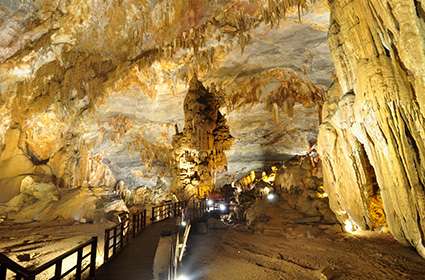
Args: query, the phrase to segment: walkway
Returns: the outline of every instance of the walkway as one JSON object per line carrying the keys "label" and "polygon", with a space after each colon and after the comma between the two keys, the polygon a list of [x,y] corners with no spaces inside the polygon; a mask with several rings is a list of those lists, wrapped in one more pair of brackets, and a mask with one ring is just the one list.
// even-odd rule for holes
{"label": "walkway", "polygon": [[131,243],[123,249],[124,250],[109,262],[100,268],[96,274],[96,279],[101,280],[110,280],[122,279],[131,280],[135,279],[142,280],[149,280],[153,279],[153,266],[156,249],[160,238],[161,231],[171,229],[176,225],[176,218],[169,218],[167,220],[147,226],[145,230],[138,236],[129,242]]}

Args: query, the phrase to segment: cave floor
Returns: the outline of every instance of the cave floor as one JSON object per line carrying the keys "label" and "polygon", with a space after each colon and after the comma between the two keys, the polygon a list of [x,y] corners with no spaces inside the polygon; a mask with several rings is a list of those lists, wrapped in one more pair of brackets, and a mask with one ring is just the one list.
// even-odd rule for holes
{"label": "cave floor", "polygon": [[277,279],[402,279],[425,279],[425,260],[420,257],[413,248],[402,246],[392,238],[389,234],[364,232],[352,234],[334,231],[334,226],[315,224],[298,224],[290,220],[291,210],[280,210],[275,212],[281,215],[278,219],[274,218],[269,222],[252,232],[241,226],[228,227],[224,229],[209,229],[207,234],[193,234],[190,241],[190,246],[182,268],[182,273],[189,275],[193,280],[208,279],[222,280]]}
{"label": "cave floor", "polygon": [[101,267],[96,274],[96,280],[105,280],[126,279],[130,280],[135,279],[144,279],[148,280],[153,278],[154,261],[156,252],[162,231],[167,230],[171,232],[176,225],[176,218],[170,218],[164,221],[150,225],[138,236],[134,239],[130,240],[130,245],[126,247],[114,258],[109,262]]}
{"label": "cave floor", "polygon": [[[35,222],[21,223],[5,222],[0,224],[0,251],[5,253],[10,257],[25,267],[35,267],[52,259],[94,236],[98,236],[98,253],[97,262],[99,265],[102,261],[102,249],[104,232],[105,228],[112,226],[113,222],[107,222],[95,224],[82,224],[77,222],[61,220],[44,222]],[[20,255],[28,255],[30,260],[20,261],[16,258]]]}

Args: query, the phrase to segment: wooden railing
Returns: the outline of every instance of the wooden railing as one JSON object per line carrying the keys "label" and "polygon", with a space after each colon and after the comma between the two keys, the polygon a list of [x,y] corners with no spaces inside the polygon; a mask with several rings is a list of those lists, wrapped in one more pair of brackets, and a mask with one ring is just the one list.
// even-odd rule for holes
{"label": "wooden railing", "polygon": [[125,219],[119,224],[113,227],[109,228],[105,230],[104,247],[104,263],[108,262],[110,258],[114,256],[124,248],[129,242],[130,232],[132,232],[133,239],[134,238],[143,231],[142,230],[146,228],[146,215],[147,217],[146,208],[142,211],[132,215],[132,219]]}
{"label": "wooden railing", "polygon": [[133,214],[132,221],[133,238],[137,236],[142,230],[146,228],[146,221],[147,213],[145,208],[144,210],[136,214]]}
{"label": "wooden railing", "polygon": [[[83,273],[86,278],[94,279],[96,270],[96,261],[97,237],[92,237],[91,239],[33,270],[27,269],[12,260],[0,252],[0,280],[6,280],[10,274],[15,274],[13,279],[20,280],[34,280],[36,276],[44,272],[54,266],[54,276],[48,279],[60,280],[69,275],[71,272],[75,271],[74,279],[78,280],[82,279]],[[146,209],[136,214],[133,214],[131,219],[125,219],[119,224],[105,230],[104,249],[104,264],[106,263],[129,243],[131,232],[133,238],[142,232],[147,226],[147,216]],[[153,207],[151,219],[152,223],[162,221],[170,217],[175,217],[179,216],[186,205],[185,202],[173,202]],[[77,256],[76,264],[62,273],[62,268],[63,260],[76,253]],[[90,245],[90,251],[84,255],[84,249]],[[84,261],[89,258],[91,261]]]}
{"label": "wooden railing", "polygon": [[[70,250],[48,262],[34,269],[28,269],[23,267],[12,260],[0,252],[0,280],[5,280],[9,273],[15,274],[14,279],[21,280],[34,280],[36,276],[44,272],[54,266],[54,276],[47,279],[63,279],[72,272],[75,271],[74,279],[80,280],[83,274],[88,270],[87,274],[88,278],[94,279],[96,268],[97,237],[92,237],[91,239],[80,245]],[[76,253],[77,256],[76,264],[64,272],[62,272],[63,260]],[[84,254],[84,249],[87,247],[91,247],[88,253]],[[90,261],[85,261],[88,257]]]}
{"label": "wooden railing", "polygon": [[207,211],[207,202],[204,198],[203,200],[194,200],[193,202],[192,211],[193,215],[193,219],[198,219],[202,217]]}
{"label": "wooden railing", "polygon": [[202,218],[207,211],[207,207],[206,200],[194,200],[193,202],[185,204],[187,209],[185,209],[186,215],[184,221],[186,222],[184,227],[180,228],[175,233],[173,237],[173,246],[171,246],[169,265],[168,272],[168,276],[167,280],[173,280],[177,279],[178,271],[182,260],[192,223]]}
{"label": "wooden railing", "polygon": [[124,246],[128,244],[129,240],[130,219],[125,219],[120,223],[110,228],[105,229],[104,246],[104,263],[106,263],[111,257],[115,256],[118,252],[122,250]]}
{"label": "wooden railing", "polygon": [[172,202],[161,205],[152,207],[151,214],[151,219],[152,223],[159,222],[173,216],[178,216],[187,203],[184,202]]}
{"label": "wooden railing", "polygon": [[174,280],[177,278],[178,258],[177,253],[178,255],[179,241],[179,233],[177,232],[173,237],[172,235],[172,239],[169,263],[168,272],[168,276],[167,280]]}

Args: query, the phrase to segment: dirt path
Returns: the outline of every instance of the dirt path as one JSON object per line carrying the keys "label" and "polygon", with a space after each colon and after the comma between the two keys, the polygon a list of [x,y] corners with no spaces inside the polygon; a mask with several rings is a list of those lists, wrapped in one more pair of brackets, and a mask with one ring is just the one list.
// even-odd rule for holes
{"label": "dirt path", "polygon": [[404,247],[395,241],[389,234],[377,233],[361,233],[351,234],[334,231],[335,227],[316,224],[309,225],[296,223],[290,218],[297,214],[287,209],[275,209],[275,213],[270,222],[262,226],[255,232],[231,228],[220,230],[211,230],[205,235],[192,235],[190,250],[184,263],[183,272],[187,274],[194,279],[237,280],[282,279],[380,279],[391,280],[410,279],[414,280],[425,279],[425,261],[411,247]]}

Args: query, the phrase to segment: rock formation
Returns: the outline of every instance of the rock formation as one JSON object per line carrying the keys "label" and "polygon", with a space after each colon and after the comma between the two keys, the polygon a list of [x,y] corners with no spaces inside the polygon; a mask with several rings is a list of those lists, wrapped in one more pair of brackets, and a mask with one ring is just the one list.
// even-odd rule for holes
{"label": "rock formation", "polygon": [[233,140],[226,122],[225,116],[222,115],[219,110],[219,102],[217,98],[214,94],[207,91],[195,76],[191,81],[189,90],[186,96],[184,104],[185,120],[184,128],[182,132],[178,132],[178,126],[173,141],[173,146],[176,164],[175,170],[177,182],[175,188],[186,192],[190,195],[195,195],[202,197],[215,188],[215,177],[216,173],[227,169],[227,161],[224,151],[229,149]]}
{"label": "rock formation", "polygon": [[[0,221],[7,219],[21,220],[62,218],[89,221],[102,220],[109,212],[128,211],[128,207],[194,195],[202,196],[213,188],[236,182],[252,183],[259,180],[255,171],[279,167],[294,156],[310,153],[317,142],[323,171],[323,186],[332,209],[341,223],[350,223],[361,229],[379,230],[388,228],[398,241],[414,246],[425,258],[424,235],[425,231],[424,118],[425,99],[421,94],[424,90],[425,55],[424,48],[425,9],[423,1],[371,0],[310,1],[306,0],[208,0],[118,1],[49,0],[0,1]],[[276,181],[289,192],[300,180],[304,188],[322,192],[315,175],[317,161],[314,167],[301,165],[288,167],[291,172],[275,172]],[[303,204],[311,191],[305,191],[294,204]],[[273,187],[268,173],[261,184]],[[76,207],[86,200],[84,210]]]}
{"label": "rock formation", "polygon": [[246,215],[250,216],[255,219],[255,206],[252,209],[252,205],[258,204],[258,199],[255,199],[254,193],[266,200],[268,194],[273,193],[277,195],[278,204],[284,205],[287,208],[292,209],[305,216],[326,223],[333,224],[337,223],[336,216],[329,207],[328,194],[324,191],[323,184],[323,180],[320,160],[314,149],[309,155],[303,156],[296,156],[286,161],[281,167],[273,166],[270,168],[254,171],[237,181],[234,185],[240,190],[239,198],[242,208],[247,209]]}
{"label": "rock formation", "polygon": [[[328,192],[332,208],[341,220],[352,219],[359,227],[373,229],[386,223],[396,239],[405,244],[411,244],[425,257],[424,237],[425,229],[425,196],[423,167],[424,161],[424,100],[422,94],[424,87],[425,54],[424,49],[424,3],[420,1],[378,1],[348,0],[346,1],[330,1],[331,15],[331,23],[329,31],[329,43],[335,65],[338,82],[332,87],[324,109],[324,123],[320,126],[319,145],[322,157],[326,191]],[[381,213],[385,212],[385,222]]]}

